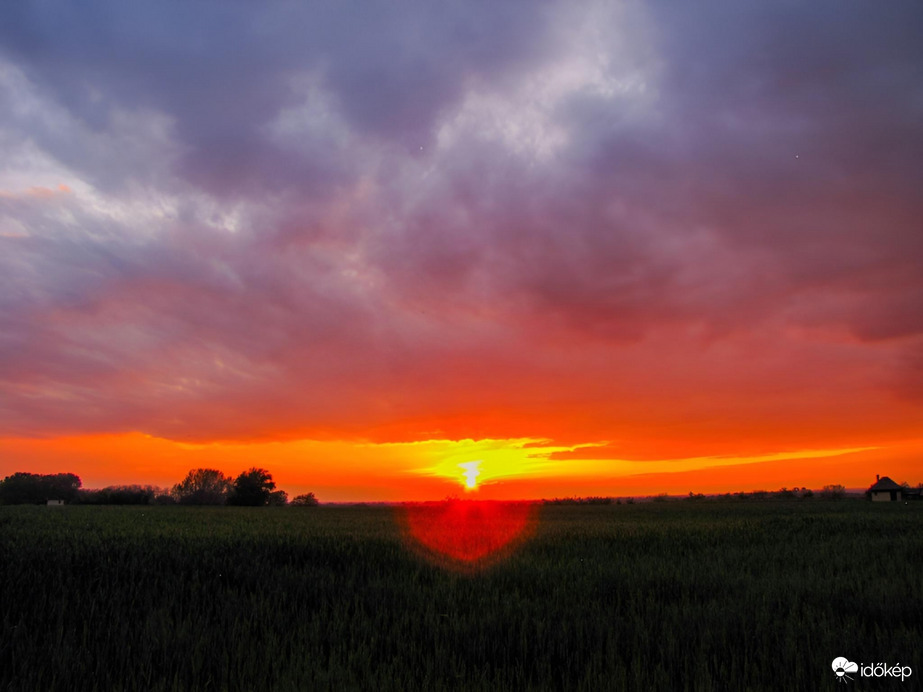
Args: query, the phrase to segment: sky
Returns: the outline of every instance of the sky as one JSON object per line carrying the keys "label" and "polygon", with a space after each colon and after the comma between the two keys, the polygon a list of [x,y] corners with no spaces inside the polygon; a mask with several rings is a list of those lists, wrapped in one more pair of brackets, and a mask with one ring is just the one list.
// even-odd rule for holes
{"label": "sky", "polygon": [[514,498],[704,492],[841,484],[864,489],[880,474],[915,484],[923,480],[923,45],[923,5],[916,1],[790,0],[443,2],[62,2],[37,0],[3,6],[0,23],[0,474],[75,472],[87,488],[128,482],[172,486],[191,468],[207,466],[235,475],[252,466],[265,467],[289,493],[313,491],[323,501],[433,499],[463,492],[473,470],[479,497]]}

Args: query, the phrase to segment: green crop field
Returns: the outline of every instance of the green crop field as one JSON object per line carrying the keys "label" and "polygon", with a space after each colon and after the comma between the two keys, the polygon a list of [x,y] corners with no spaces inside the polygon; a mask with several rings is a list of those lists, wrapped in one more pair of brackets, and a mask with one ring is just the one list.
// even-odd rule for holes
{"label": "green crop field", "polygon": [[[923,505],[814,500],[751,502],[667,502],[630,505],[540,507],[533,534],[504,559],[478,570],[457,571],[429,561],[402,534],[394,509],[384,507],[254,508],[156,507],[0,507],[0,690],[526,690],[831,690],[839,687],[829,663],[836,657],[913,666],[913,675],[899,689],[918,689],[923,670]],[[898,689],[882,679],[862,689]]]}

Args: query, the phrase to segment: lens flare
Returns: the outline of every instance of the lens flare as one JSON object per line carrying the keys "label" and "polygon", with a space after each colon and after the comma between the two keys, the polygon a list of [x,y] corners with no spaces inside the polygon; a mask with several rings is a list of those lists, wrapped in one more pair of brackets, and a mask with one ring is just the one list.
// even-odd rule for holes
{"label": "lens flare", "polygon": [[525,502],[470,500],[453,499],[441,502],[407,503],[398,508],[397,518],[409,547],[424,558],[447,569],[468,572],[480,570],[508,556],[532,534],[537,518],[537,508],[533,503]]}
{"label": "lens flare", "polygon": [[472,490],[477,488],[477,479],[481,472],[480,470],[481,460],[457,464],[459,467],[463,469],[463,476],[465,480],[465,484],[466,490]]}

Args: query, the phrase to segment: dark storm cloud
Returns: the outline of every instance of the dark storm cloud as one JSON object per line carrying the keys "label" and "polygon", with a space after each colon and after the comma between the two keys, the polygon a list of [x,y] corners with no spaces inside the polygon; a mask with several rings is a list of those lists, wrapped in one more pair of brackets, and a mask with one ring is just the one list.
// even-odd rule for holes
{"label": "dark storm cloud", "polygon": [[[113,108],[152,108],[172,118],[183,153],[181,172],[210,192],[230,194],[297,184],[303,192],[328,184],[344,164],[332,152],[320,163],[301,159],[267,140],[264,129],[283,107],[297,105],[299,96],[291,81],[307,72],[318,72],[343,116],[360,135],[369,135],[413,149],[429,142],[434,119],[459,96],[467,78],[495,79],[538,52],[544,34],[542,5],[534,3],[468,3],[451,7],[422,3],[276,3],[258,8],[247,2],[159,3],[153,5],[113,2],[90,2],[77,7],[58,3],[30,3],[8,7],[0,31],[3,52],[93,131],[107,129]],[[70,165],[82,168],[84,161],[67,150],[66,143],[48,142],[51,149]],[[107,182],[102,171],[87,170],[95,180]]]}
{"label": "dark storm cloud", "polygon": [[[834,3],[718,3],[675,6],[655,3],[663,64],[658,121],[641,132],[588,132],[595,146],[584,147],[595,178],[609,182],[613,191],[623,189],[649,209],[667,211],[663,223],[684,234],[697,227],[708,229],[744,260],[759,255],[774,278],[765,285],[783,307],[786,294],[819,285],[854,287],[871,273],[905,275],[923,261],[923,237],[919,225],[923,204],[914,191],[923,185],[923,136],[923,43],[917,40],[923,21],[919,4],[846,4]],[[907,284],[895,281],[890,296],[875,297],[904,303]],[[858,315],[849,323],[861,337],[867,334]],[[907,316],[898,310],[894,317],[901,322]]]}

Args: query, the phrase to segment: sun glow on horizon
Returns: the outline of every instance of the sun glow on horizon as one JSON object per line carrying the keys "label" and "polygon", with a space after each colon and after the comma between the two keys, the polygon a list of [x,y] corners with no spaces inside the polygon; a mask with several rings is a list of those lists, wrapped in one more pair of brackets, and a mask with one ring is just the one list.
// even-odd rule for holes
{"label": "sun glow on horizon", "polygon": [[633,495],[698,492],[729,492],[797,485],[818,488],[833,481],[854,488],[864,487],[881,471],[915,483],[923,438],[890,443],[877,440],[866,446],[742,455],[738,455],[639,460],[605,458],[613,449],[599,442],[567,446],[536,438],[433,440],[377,443],[366,441],[301,439],[248,442],[216,441],[198,444],[135,433],[37,439],[0,437],[0,478],[23,470],[35,473],[73,472],[81,477],[85,489],[139,483],[169,488],[193,468],[215,468],[233,476],[257,463],[271,471],[278,486],[293,495],[312,491],[324,502],[379,501],[426,501],[458,494],[490,500],[531,499],[569,495]]}
{"label": "sun glow on horizon", "polygon": [[481,472],[480,470],[481,460],[473,461],[459,464],[457,465],[465,471],[462,474],[465,479],[465,484],[466,490],[475,490],[477,487],[477,479]]}
{"label": "sun glow on horizon", "polygon": [[411,473],[462,483],[467,492],[496,484],[508,479],[540,477],[553,474],[562,468],[562,463],[548,459],[554,452],[571,451],[580,446],[555,446],[547,440],[529,438],[501,439],[432,440],[400,445],[403,450],[419,449],[422,460],[428,458],[429,463],[417,467]]}

